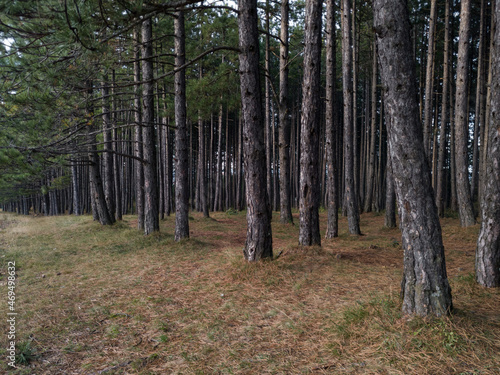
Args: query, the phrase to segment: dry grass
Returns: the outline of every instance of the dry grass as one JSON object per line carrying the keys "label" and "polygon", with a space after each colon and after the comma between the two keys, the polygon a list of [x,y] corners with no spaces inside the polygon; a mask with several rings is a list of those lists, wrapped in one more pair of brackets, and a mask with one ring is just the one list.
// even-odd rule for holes
{"label": "dry grass", "polygon": [[[399,230],[383,228],[383,216],[363,214],[361,224],[364,236],[348,236],[345,219],[341,218],[339,239],[324,240],[322,248],[302,248],[297,246],[298,226],[278,224],[276,215],[273,230],[275,253],[283,252],[279,259],[253,264],[245,263],[242,253],[246,227],[244,214],[217,213],[210,220],[192,213],[190,241],[173,242],[174,217],[162,221],[161,235],[145,237],[135,229],[134,217],[128,215],[123,222],[111,227],[102,227],[87,217],[24,217],[0,213],[1,289],[6,297],[5,268],[8,260],[15,260],[18,267],[17,307],[18,311],[17,340],[20,344],[30,343],[35,357],[29,365],[21,365],[12,373],[25,374],[493,374],[500,374],[500,291],[485,289],[476,285],[473,277],[475,241],[478,228],[461,229],[456,218],[442,221],[449,276],[453,291],[455,311],[449,319],[406,318],[400,315],[399,287],[402,270],[402,254]],[[6,303],[0,303],[0,316],[6,316]],[[8,370],[2,358],[0,370]],[[0,346],[6,347],[4,334]]]}

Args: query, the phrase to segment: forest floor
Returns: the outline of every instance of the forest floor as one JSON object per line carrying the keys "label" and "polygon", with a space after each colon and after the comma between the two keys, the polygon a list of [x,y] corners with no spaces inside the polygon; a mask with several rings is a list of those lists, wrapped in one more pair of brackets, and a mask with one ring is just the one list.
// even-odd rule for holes
{"label": "forest floor", "polygon": [[[474,255],[478,226],[462,229],[457,218],[442,219],[448,274],[453,294],[454,312],[449,318],[433,319],[402,316],[399,294],[403,259],[399,230],[383,228],[384,217],[373,213],[363,214],[360,221],[364,236],[349,236],[345,217],[340,219],[340,236],[332,240],[323,239],[322,247],[302,248],[298,246],[298,214],[294,214],[295,226],[278,224],[279,214],[273,213],[274,254],[283,253],[276,260],[250,264],[244,261],[242,252],[246,235],[245,213],[214,213],[209,220],[196,213],[191,214],[190,226],[191,240],[174,243],[174,216],[161,221],[161,234],[145,237],[135,228],[136,218],[128,215],[117,225],[102,227],[88,216],[27,217],[0,213],[0,320],[7,320],[7,262],[16,261],[16,341],[18,348],[18,370],[7,367],[7,325],[0,332],[0,371],[16,374],[417,374],[500,374],[500,289],[484,289],[474,282]],[[321,212],[322,234],[325,233],[326,214]]]}

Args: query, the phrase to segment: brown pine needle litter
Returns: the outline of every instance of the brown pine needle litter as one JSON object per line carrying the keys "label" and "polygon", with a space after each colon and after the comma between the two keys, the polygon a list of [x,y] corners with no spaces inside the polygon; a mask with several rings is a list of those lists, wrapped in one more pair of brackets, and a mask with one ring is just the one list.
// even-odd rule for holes
{"label": "brown pine needle litter", "polygon": [[[349,236],[345,218],[340,218],[340,237],[330,240],[323,239],[322,247],[303,248],[298,246],[298,225],[280,225],[278,213],[273,216],[273,239],[275,260],[249,264],[243,258],[246,227],[245,213],[227,212],[204,219],[199,213],[191,213],[189,241],[173,242],[174,216],[161,221],[161,233],[146,237],[136,229],[136,217],[130,216],[110,227],[102,227],[88,216],[28,217],[0,213],[1,294],[5,302],[0,304],[0,316],[7,317],[6,267],[8,261],[15,261],[17,274],[16,299],[16,349],[26,360],[13,370],[7,366],[7,333],[1,336],[0,371],[17,374],[500,374],[500,290],[482,288],[474,282],[474,256],[478,227],[461,228],[457,219],[447,218],[442,220],[448,275],[453,291],[455,309],[450,317],[438,319],[401,316],[399,293],[402,270],[402,254],[399,230],[383,228],[384,217],[373,213],[361,215],[362,236]],[[320,216],[324,234],[326,215],[323,211]]]}

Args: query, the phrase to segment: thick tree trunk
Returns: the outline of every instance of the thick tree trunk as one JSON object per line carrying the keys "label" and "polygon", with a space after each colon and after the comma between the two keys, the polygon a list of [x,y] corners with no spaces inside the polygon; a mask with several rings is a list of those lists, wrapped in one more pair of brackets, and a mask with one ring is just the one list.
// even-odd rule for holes
{"label": "thick tree trunk", "polygon": [[444,217],[445,205],[444,193],[445,189],[445,170],[446,148],[447,144],[446,140],[448,117],[449,73],[449,66],[450,28],[449,21],[450,5],[449,0],[446,0],[445,7],[445,31],[444,42],[443,65],[443,84],[442,93],[441,116],[439,153],[438,158],[436,196],[436,201],[438,208],[438,215]]}
{"label": "thick tree trunk", "polygon": [[[175,114],[176,132],[175,143],[176,157],[175,180],[175,208],[176,212],[175,223],[175,241],[179,241],[185,238],[189,238],[189,185],[188,154],[189,140],[187,132],[186,113],[186,89],[185,70],[179,70],[175,75]],[[175,32],[175,66],[178,67],[185,65],[185,35],[184,12],[180,11],[175,14],[174,26]]]}
{"label": "thick tree trunk", "polygon": [[143,123],[142,132],[143,139],[144,177],[144,233],[147,235],[153,232],[159,231],[159,213],[158,190],[157,164],[156,157],[156,143],[154,117],[154,100],[153,69],[152,28],[152,23],[151,19],[145,19],[142,24],[142,55],[143,91],[142,104],[143,108],[142,119]]}
{"label": "thick tree trunk", "polygon": [[328,216],[326,238],[333,238],[338,236],[338,194],[337,185],[336,134],[338,130],[338,125],[335,114],[336,88],[336,48],[335,25],[335,4],[334,0],[327,0],[326,35],[326,140],[327,174],[326,189]]}
{"label": "thick tree trunk", "polygon": [[[477,243],[476,260],[476,279],[479,284],[488,287],[500,287],[500,169],[500,48],[500,27],[497,26],[492,36],[495,41],[491,54],[491,95],[489,123],[488,143],[484,183],[481,196],[481,209],[482,215],[481,227]],[[497,2],[494,9],[494,16],[498,22],[500,18],[500,3]]]}
{"label": "thick tree trunk", "polygon": [[289,0],[282,0],[281,4],[280,57],[280,71],[279,75],[280,79],[279,106],[279,152],[280,166],[279,170],[280,190],[280,223],[293,223],[291,208],[290,185],[290,112],[288,102],[288,37]]}
{"label": "thick tree trunk", "polygon": [[359,217],[358,200],[356,196],[354,178],[355,171],[353,146],[354,144],[354,136],[353,131],[354,127],[352,115],[353,98],[352,95],[353,90],[352,75],[351,32],[350,0],[342,0],[342,60],[344,107],[344,180],[345,187],[344,189],[345,195],[344,200],[346,207],[348,221],[349,233],[358,235],[361,234],[359,223]]}
{"label": "thick tree trunk", "polygon": [[249,261],[257,261],[262,258],[272,257],[271,209],[266,184],[267,169],[264,139],[264,130],[265,124],[262,114],[259,67],[259,49],[257,0],[239,0],[239,42],[240,82],[243,122],[244,162],[247,204],[247,237],[244,250],[245,259]]}
{"label": "thick tree trunk", "polygon": [[141,57],[140,52],[141,34],[139,28],[134,28],[134,79],[135,84],[134,89],[134,116],[135,122],[134,145],[134,155],[138,158],[135,162],[135,181],[136,203],[136,209],[138,220],[138,229],[144,229],[144,174],[143,163],[139,160],[143,158],[142,120],[141,111],[141,105],[140,88],[139,83],[141,79],[140,73],[141,69],[140,59]]}
{"label": "thick tree trunk", "polygon": [[304,246],[321,245],[321,239],[319,225],[320,184],[319,157],[320,91],[321,51],[321,16],[322,0],[306,0],[305,19],[304,74],[302,88],[303,92],[302,107],[301,132],[300,183],[300,198],[299,207],[300,213],[299,244]]}
{"label": "thick tree trunk", "polygon": [[272,160],[272,148],[273,146],[271,130],[271,99],[270,76],[270,23],[269,4],[269,0],[266,0],[265,23],[266,32],[265,39],[265,116],[265,129],[266,151],[267,180],[266,180],[268,195],[271,203],[273,200],[273,189],[272,170],[271,166]]}
{"label": "thick tree trunk", "polygon": [[451,290],[447,278],[440,223],[432,191],[430,170],[425,155],[422,130],[419,118],[417,96],[415,91],[416,81],[414,60],[408,58],[412,53],[409,18],[406,2],[395,0],[374,0],[374,29],[376,33],[379,54],[381,79],[384,90],[384,101],[386,112],[390,118],[387,128],[395,187],[399,206],[404,254],[404,275],[402,283],[403,313],[424,316],[432,314],[439,316],[448,314],[452,307]]}
{"label": "thick tree trunk", "polygon": [[469,44],[470,4],[470,0],[462,0],[461,5],[458,56],[457,68],[456,89],[455,116],[455,160],[458,206],[461,225],[467,227],[475,224],[475,219],[471,197],[469,178],[468,147],[467,147],[469,131],[468,130],[469,121],[467,100],[468,98],[468,75],[469,53]]}

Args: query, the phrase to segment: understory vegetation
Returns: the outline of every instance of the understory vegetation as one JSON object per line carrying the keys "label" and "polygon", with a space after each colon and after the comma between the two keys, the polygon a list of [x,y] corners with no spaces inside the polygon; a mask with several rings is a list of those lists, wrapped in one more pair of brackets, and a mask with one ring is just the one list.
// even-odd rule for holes
{"label": "understory vegetation", "polygon": [[[89,216],[34,217],[0,213],[1,295],[7,296],[6,271],[8,261],[16,261],[17,369],[8,369],[5,359],[7,349],[0,349],[2,370],[17,374],[401,374],[498,374],[500,370],[500,290],[480,287],[474,280],[474,251],[479,227],[461,228],[457,218],[442,219],[448,275],[452,289],[454,309],[450,317],[435,319],[402,316],[399,296],[403,259],[399,229],[385,229],[382,215],[372,213],[360,215],[364,236],[349,236],[345,217],[340,220],[340,237],[324,241],[322,247],[297,247],[298,226],[278,224],[279,213],[273,213],[273,245],[275,250],[275,260],[249,263],[241,256],[246,236],[245,212],[230,211],[212,214],[208,220],[198,213],[190,213],[190,240],[174,241],[174,216],[161,221],[161,231],[147,237],[136,229],[136,216],[126,216],[114,226],[102,226]],[[5,296],[0,309],[2,318],[8,314]],[[324,211],[320,215],[324,237],[326,220]],[[2,334],[0,348],[6,348],[7,336]]]}

